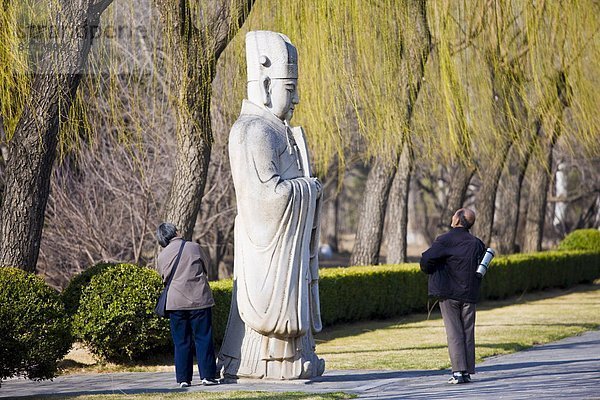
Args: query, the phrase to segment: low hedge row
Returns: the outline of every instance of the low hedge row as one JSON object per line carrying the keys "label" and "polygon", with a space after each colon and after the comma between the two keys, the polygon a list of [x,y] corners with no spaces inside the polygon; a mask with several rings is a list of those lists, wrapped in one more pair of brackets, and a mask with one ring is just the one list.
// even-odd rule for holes
{"label": "low hedge row", "polygon": [[492,266],[484,278],[481,291],[481,299],[500,299],[527,291],[541,290],[552,287],[568,287],[580,283],[593,281],[600,276],[600,253],[579,251],[551,251],[532,254],[519,254],[501,257],[492,261]]}
{"label": "low hedge row", "polygon": [[[169,339],[168,326],[165,320],[159,320],[153,313],[154,303],[162,287],[158,273],[144,267],[122,264],[109,267],[92,277],[88,286],[83,288],[79,310],[75,317],[75,334],[84,340],[94,352],[108,359],[118,360],[139,358],[150,352],[159,351]],[[321,269],[320,292],[322,319],[325,326],[343,322],[386,318],[418,311],[426,311],[428,301],[427,290],[427,275],[421,272],[418,264]],[[485,277],[481,292],[482,298],[497,299],[528,291],[539,290],[550,287],[564,287],[583,282],[588,282],[600,277],[600,253],[568,251],[497,257]],[[213,310],[213,325],[215,340],[219,345],[223,338],[231,304],[232,280],[210,282],[216,304]]]}
{"label": "low hedge row", "polygon": [[[427,275],[421,272],[418,263],[397,265],[365,266],[342,268],[324,269],[320,271],[320,299],[323,324],[327,326],[342,322],[386,318],[416,311],[426,311],[428,302],[427,289]],[[600,253],[572,251],[554,251],[529,254],[521,254],[495,258],[483,281],[481,292],[481,299],[501,299],[527,291],[533,291],[553,287],[566,287],[580,283],[592,281],[600,276]],[[232,280],[211,283],[216,302],[214,324],[215,335],[217,342],[222,339],[226,324],[231,300]]]}
{"label": "low hedge row", "polygon": [[[85,341],[96,354],[116,361],[135,360],[170,346],[168,322],[153,313],[155,302],[162,288],[161,279],[154,270],[129,264],[99,265],[74,282],[71,289],[64,292],[63,299],[40,278],[13,268],[0,268],[0,380],[17,375],[23,375],[33,379],[48,379],[56,374],[57,362],[69,349],[71,342],[71,320],[75,336]],[[324,325],[396,316],[416,311],[425,311],[427,304],[427,276],[420,271],[418,264],[321,269],[320,289],[321,308]],[[496,257],[483,281],[481,299],[499,299],[524,292],[554,287],[566,287],[579,283],[592,281],[600,276],[600,252],[555,251],[532,254]],[[215,341],[220,344],[224,335],[231,302],[232,280],[211,282],[216,304],[213,313]],[[63,302],[68,304],[69,311],[78,310],[73,317],[64,309]]]}

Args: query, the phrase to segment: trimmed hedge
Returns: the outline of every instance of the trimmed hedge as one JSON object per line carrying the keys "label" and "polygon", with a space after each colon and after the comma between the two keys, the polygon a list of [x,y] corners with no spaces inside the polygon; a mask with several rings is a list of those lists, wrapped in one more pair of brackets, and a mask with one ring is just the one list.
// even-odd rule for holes
{"label": "trimmed hedge", "polygon": [[215,306],[213,308],[213,333],[215,344],[219,347],[224,337],[231,304],[232,296],[233,281],[229,279],[230,280],[222,280],[209,282],[215,302]]}
{"label": "trimmed hedge", "polygon": [[[79,311],[75,319],[77,330],[96,354],[115,360],[138,358],[142,355],[165,344],[170,339],[167,320],[158,320],[153,313],[156,300],[162,287],[158,274],[149,268],[123,264],[112,267],[92,278],[88,287],[84,289]],[[323,324],[329,326],[337,323],[373,319],[382,319],[427,309],[427,275],[421,272],[418,263],[398,265],[364,266],[321,270],[320,289],[320,299]],[[592,281],[600,276],[600,253],[569,251],[555,251],[495,258],[482,284],[481,299],[499,299],[527,291],[539,290],[551,287],[567,287],[578,283]],[[210,282],[216,304],[213,310],[213,331],[216,344],[221,344],[224,335],[230,309],[233,284],[232,280]]]}
{"label": "trimmed hedge", "polygon": [[22,375],[34,380],[49,379],[53,378],[57,372],[58,363],[71,348],[72,340],[69,319],[65,314],[64,306],[57,291],[47,285],[43,279],[19,269],[7,267],[0,267],[0,380],[14,376]]}
{"label": "trimmed hedge", "polygon": [[[320,299],[323,324],[329,326],[337,323],[373,319],[382,319],[414,312],[425,312],[427,308],[427,275],[422,272],[417,263],[397,265],[363,266],[343,268],[322,269],[320,281]],[[501,299],[527,291],[533,291],[553,287],[566,287],[580,283],[592,281],[600,276],[600,253],[569,251],[555,251],[529,254],[521,254],[495,258],[482,282],[481,299]],[[216,303],[213,321],[216,341],[221,342],[226,325],[231,300],[232,280],[211,282]]]}
{"label": "trimmed hedge", "polygon": [[493,260],[490,269],[484,278],[481,290],[481,299],[501,299],[527,291],[534,291],[554,287],[568,287],[580,283],[591,282],[600,276],[600,253],[577,251],[551,251],[531,254],[519,254],[502,257]]}
{"label": "trimmed hedge", "polygon": [[576,230],[567,235],[558,246],[558,250],[582,250],[587,251],[600,252],[600,230],[596,229],[579,229],[581,230]]}
{"label": "trimmed hedge", "polygon": [[402,265],[359,266],[345,268],[325,269],[320,271],[321,276],[319,286],[322,320],[325,326],[332,325],[339,322],[346,322],[377,318],[385,318],[426,308],[427,299],[427,276],[420,271],[418,264],[404,264]]}
{"label": "trimmed hedge", "polygon": [[62,291],[61,295],[65,306],[66,311],[69,316],[74,316],[78,309],[82,292],[89,284],[92,278],[112,266],[117,265],[114,263],[109,263],[101,262],[90,267],[73,277],[66,288]]}
{"label": "trimmed hedge", "polygon": [[73,325],[74,333],[77,337],[81,338],[93,353],[107,360],[118,362],[142,359],[154,351],[163,351],[170,347],[170,339],[169,324],[167,319],[157,317],[153,312],[157,299],[163,286],[162,281],[157,272],[151,269],[130,264],[119,264],[107,268],[93,277],[88,285],[83,289],[78,310],[74,317]]}

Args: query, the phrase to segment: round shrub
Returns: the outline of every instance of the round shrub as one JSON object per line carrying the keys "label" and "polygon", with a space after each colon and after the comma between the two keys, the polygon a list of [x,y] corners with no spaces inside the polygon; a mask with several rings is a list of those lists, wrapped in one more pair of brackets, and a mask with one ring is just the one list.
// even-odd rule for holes
{"label": "round shrub", "polygon": [[596,252],[600,252],[600,230],[594,229],[580,229],[572,232],[565,237],[558,247],[559,250],[583,250]]}
{"label": "round shrub", "polygon": [[19,269],[7,267],[0,267],[0,380],[13,376],[22,375],[34,380],[51,379],[57,374],[57,364],[71,348],[72,342],[69,319],[65,316],[65,309],[58,292],[47,285],[41,278]]}
{"label": "round shrub", "polygon": [[73,322],[74,333],[82,340],[93,353],[109,361],[122,362],[142,359],[152,352],[164,350],[170,343],[168,320],[159,318],[154,313],[154,308],[162,287],[162,281],[157,272],[149,268],[128,264],[119,264],[108,268],[93,277],[82,293],[79,307]]}
{"label": "round shrub", "polygon": [[66,311],[69,316],[74,316],[79,306],[82,291],[90,282],[92,278],[102,272],[106,269],[117,264],[111,263],[106,263],[102,262],[94,265],[88,268],[82,272],[74,276],[70,281],[67,287],[63,291],[61,295],[64,303]]}

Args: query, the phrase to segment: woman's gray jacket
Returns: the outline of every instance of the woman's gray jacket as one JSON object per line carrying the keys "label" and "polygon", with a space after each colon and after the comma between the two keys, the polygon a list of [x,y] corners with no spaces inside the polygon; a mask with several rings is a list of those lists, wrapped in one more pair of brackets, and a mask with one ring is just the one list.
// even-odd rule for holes
{"label": "woman's gray jacket", "polygon": [[[167,298],[166,310],[190,310],[201,309],[214,306],[214,301],[207,277],[206,270],[208,264],[208,260],[200,245],[194,242],[186,242],[180,260],[168,291]],[[182,243],[182,238],[176,237],[165,247],[159,255],[157,261],[157,270],[165,283],[171,271]]]}

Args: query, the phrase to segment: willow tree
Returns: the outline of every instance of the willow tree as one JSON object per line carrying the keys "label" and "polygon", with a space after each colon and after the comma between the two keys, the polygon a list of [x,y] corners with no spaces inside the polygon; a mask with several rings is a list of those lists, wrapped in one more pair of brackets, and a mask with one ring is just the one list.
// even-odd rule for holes
{"label": "willow tree", "polygon": [[411,128],[412,115],[424,75],[425,64],[429,56],[431,45],[431,38],[427,20],[426,1],[408,3],[403,25],[405,28],[401,34],[404,52],[400,61],[401,65],[398,86],[401,93],[400,102],[400,112],[404,114],[403,143],[398,162],[397,170],[390,188],[387,215],[388,222],[387,239],[387,263],[402,263],[407,261],[407,254],[408,202],[411,178],[414,161],[414,150],[411,138],[414,133]]}
{"label": "willow tree", "polygon": [[[5,185],[0,212],[0,266],[16,266],[29,271],[35,271],[49,190],[50,176],[56,155],[59,129],[69,116],[69,112],[84,72],[89,52],[103,12],[113,0],[54,0],[42,3],[33,1],[14,2],[4,1],[0,10],[0,51],[2,55],[0,59],[0,110],[3,126],[0,130],[6,133],[8,151],[5,170]],[[30,29],[37,35],[32,42],[21,36]],[[29,44],[37,44],[37,48],[30,48]]]}
{"label": "willow tree", "polygon": [[[504,29],[495,57],[489,58],[493,67],[491,77],[493,92],[500,99],[494,109],[495,138],[503,138],[488,151],[490,163],[483,158],[479,160],[480,175],[486,175],[478,194],[479,228],[476,232],[488,241],[492,237],[492,226],[499,225],[502,233],[498,244],[503,251],[515,250],[516,231],[519,224],[519,205],[526,168],[529,170],[529,196],[527,200],[523,247],[526,252],[540,250],[543,236],[547,197],[552,169],[553,148],[559,137],[564,135],[577,142],[589,145],[590,154],[597,151],[596,111],[597,95],[588,91],[593,85],[594,67],[597,63],[598,51],[596,46],[599,22],[597,17],[598,5],[588,1],[559,3],[544,2],[538,5],[523,1],[495,2],[494,23],[488,24],[490,31]],[[504,170],[513,174],[505,178],[509,185],[508,204],[503,205],[500,224],[494,223],[494,212],[498,187],[498,173],[504,166],[504,160],[511,160]],[[568,110],[576,124],[570,127],[564,124],[564,115]]]}
{"label": "willow tree", "polygon": [[493,1],[485,7],[480,3],[465,12],[480,15],[481,33],[473,39],[473,49],[478,52],[477,59],[489,74],[486,85],[478,97],[489,105],[484,115],[478,114],[478,118],[486,122],[478,126],[477,136],[484,139],[479,141],[479,148],[477,162],[477,174],[480,184],[475,196],[475,206],[477,210],[477,223],[474,228],[474,233],[486,243],[491,241],[499,180],[511,148],[527,130],[528,113],[524,98],[526,89],[528,39],[525,30],[519,2],[511,1]]}
{"label": "willow tree", "polygon": [[[436,2],[430,14],[436,48],[433,61],[440,66],[427,76],[426,89],[428,105],[422,105],[417,117],[420,132],[416,137],[424,137],[424,147],[429,149],[443,167],[465,171],[447,183],[445,200],[440,223],[445,225],[454,209],[464,205],[469,182],[470,203],[479,213],[475,232],[489,243],[498,225],[506,237],[503,247],[512,249],[518,224],[521,187],[526,167],[542,163],[538,173],[530,173],[532,193],[528,200],[530,226],[537,226],[535,241],[541,240],[540,218],[545,214],[545,195],[548,191],[547,180],[552,168],[548,158],[557,135],[561,134],[597,150],[596,112],[592,111],[598,95],[592,91],[597,55],[594,38],[598,35],[597,5],[592,2],[542,2],[538,4],[519,0],[489,1],[484,2]],[[511,195],[502,197],[500,222],[495,218],[499,181],[502,172],[515,174],[504,179],[511,184]],[[563,115],[567,107],[571,116],[571,127],[564,126]]]}
{"label": "willow tree", "polygon": [[[600,59],[600,17],[600,4],[591,0],[566,4],[553,4],[542,10],[529,6],[525,9],[530,26],[537,28],[532,39],[533,46],[530,56],[535,78],[535,95],[533,99],[539,106],[537,134],[533,141],[533,153],[529,166],[530,189],[525,228],[524,251],[541,250],[546,212],[546,203],[551,171],[554,145],[560,136],[565,135],[577,137],[580,143],[586,143],[590,154],[598,154],[599,142],[598,126],[600,122],[597,110],[600,98],[596,90]],[[565,124],[565,112],[567,108],[574,124]],[[553,33],[548,41],[548,32]]]}
{"label": "willow tree", "polygon": [[216,73],[217,62],[230,41],[241,27],[251,10],[255,0],[213,0],[209,1],[191,0],[170,1],[166,0],[155,0],[162,17],[165,45],[168,56],[166,70],[170,96],[177,113],[177,148],[175,172],[168,198],[165,204],[164,219],[175,224],[185,238],[190,239],[195,225],[206,183],[212,145],[211,115],[210,110],[212,91],[212,83]]}
{"label": "willow tree", "polygon": [[[427,165],[434,162],[438,168],[446,169],[449,176],[441,204],[440,217],[437,225],[436,234],[445,231],[454,212],[464,204],[468,188],[476,169],[474,159],[473,138],[475,134],[470,117],[470,103],[468,99],[470,76],[466,76],[465,61],[469,59],[470,42],[479,32],[481,22],[476,15],[464,13],[461,4],[451,1],[444,1],[431,3],[430,18],[434,47],[431,61],[431,65],[426,76],[426,94],[420,99],[419,110],[414,122],[417,133],[416,137],[420,138],[421,153],[419,160]],[[465,21],[466,27],[458,26],[455,21]]]}
{"label": "willow tree", "polygon": [[355,95],[353,100],[362,124],[361,129],[367,141],[372,160],[361,207],[354,247],[350,263],[354,265],[369,265],[378,264],[386,211],[390,190],[396,176],[391,214],[399,219],[392,222],[391,233],[396,240],[392,240],[391,245],[397,252],[392,254],[396,261],[403,261],[406,254],[407,201],[412,167],[412,148],[410,136],[410,124],[413,108],[422,82],[424,67],[430,51],[431,43],[427,21],[426,2],[419,0],[397,2],[383,2],[368,8],[362,7],[353,8],[358,13],[352,16],[354,26],[365,26],[371,21],[380,21],[369,34],[357,29],[353,38],[356,54],[356,74],[352,83]]}

